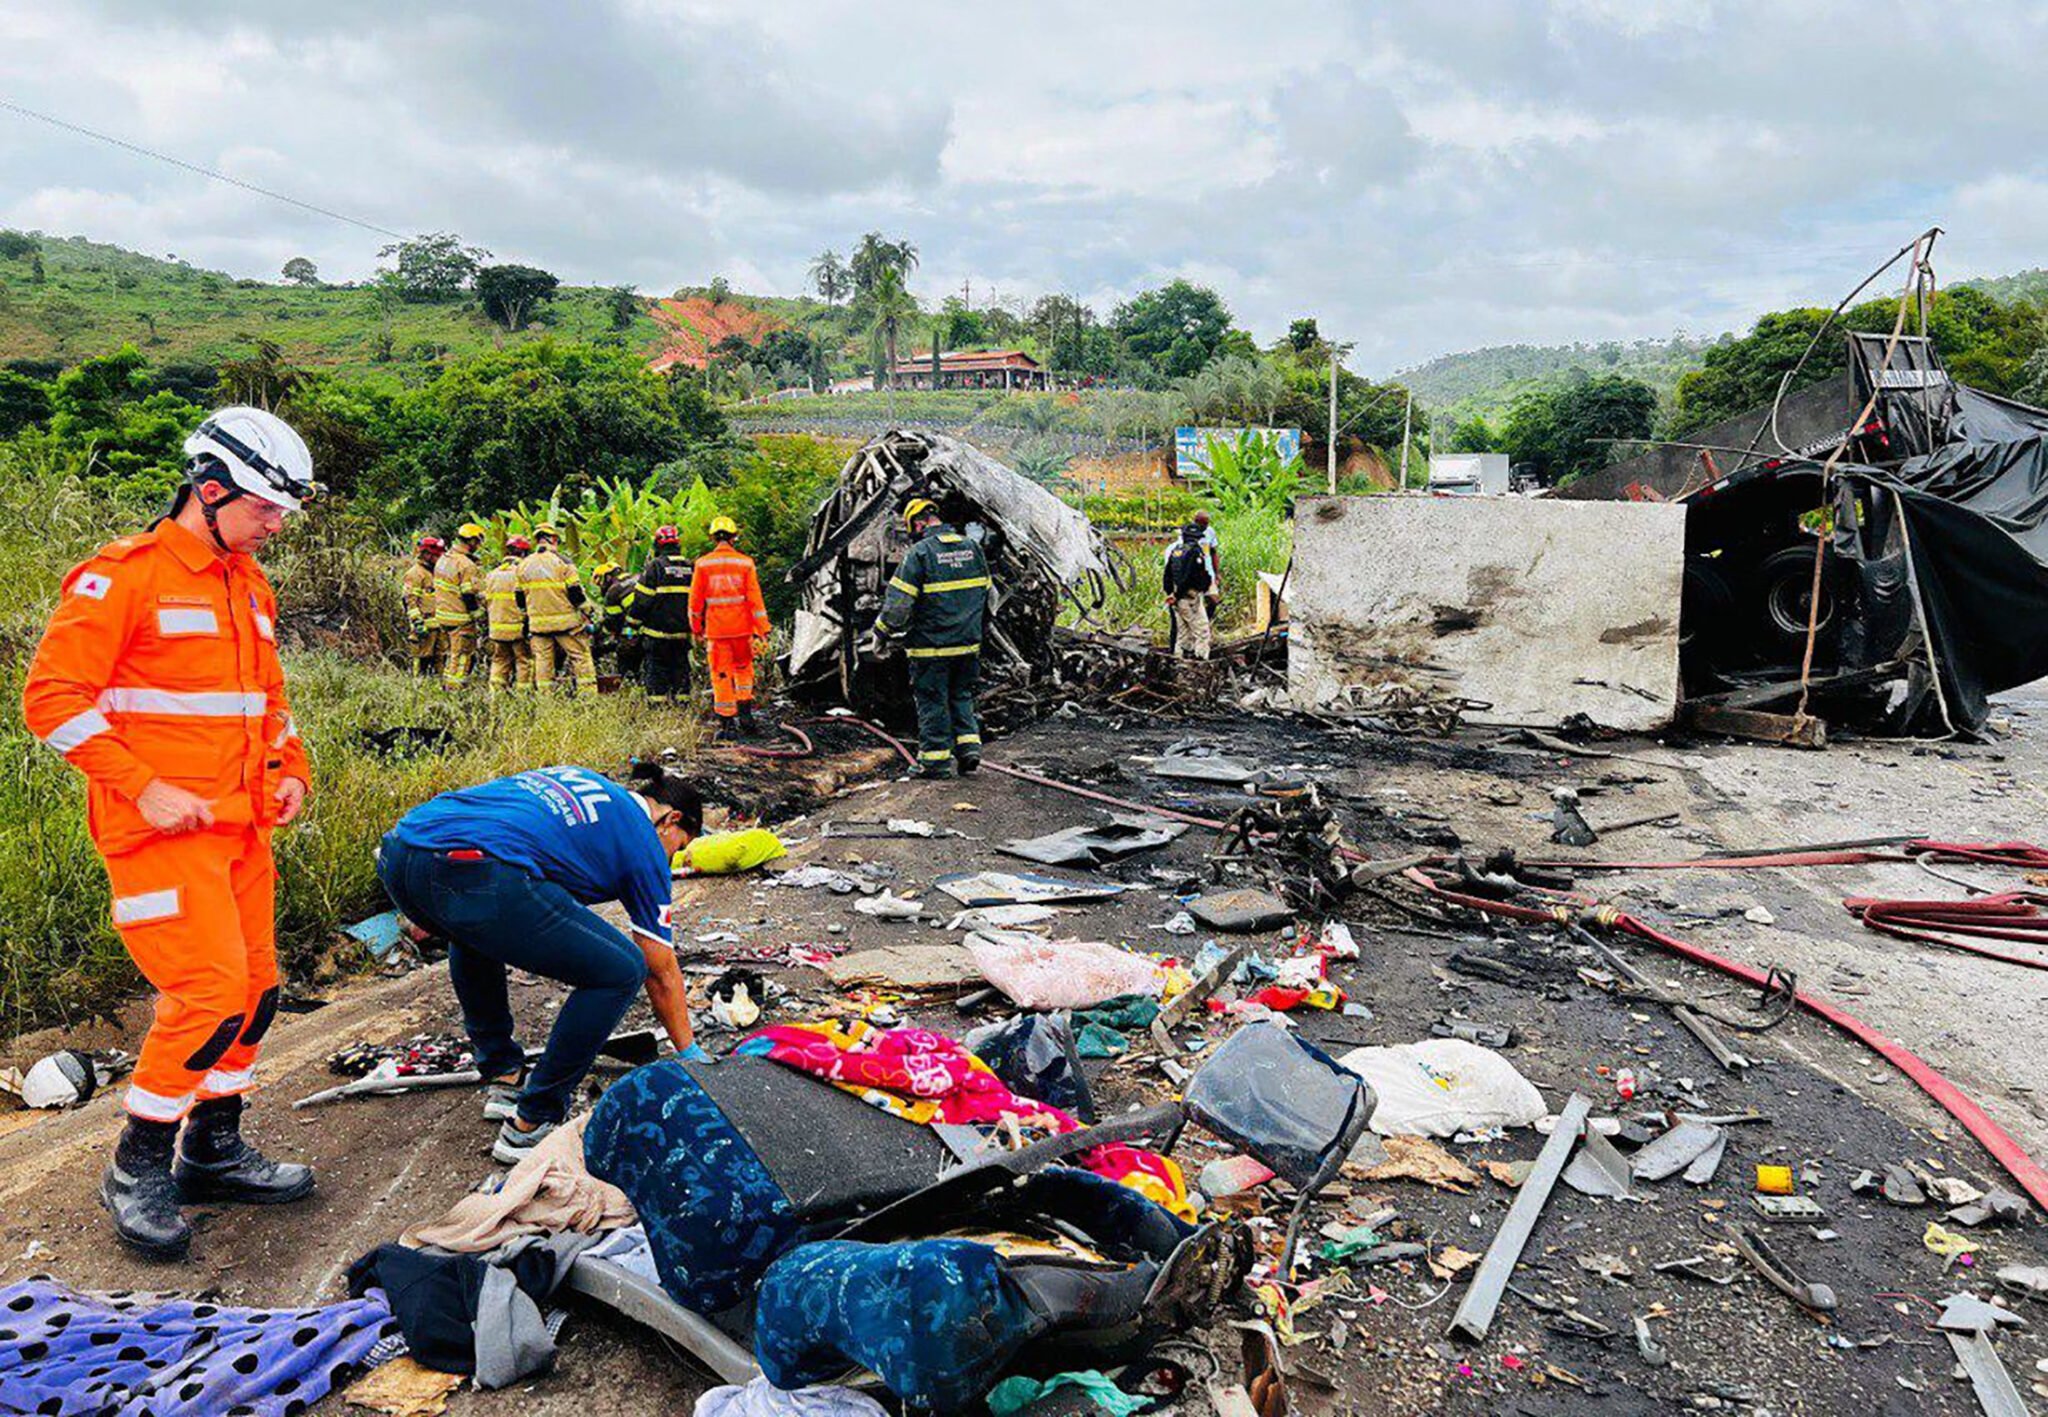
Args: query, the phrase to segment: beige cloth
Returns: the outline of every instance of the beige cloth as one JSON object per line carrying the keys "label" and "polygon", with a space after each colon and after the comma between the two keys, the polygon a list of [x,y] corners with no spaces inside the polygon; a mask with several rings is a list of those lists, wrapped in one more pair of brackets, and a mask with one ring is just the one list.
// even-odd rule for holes
{"label": "beige cloth", "polygon": [[511,1170],[498,1192],[464,1196],[439,1220],[407,1230],[400,1242],[413,1247],[430,1245],[457,1252],[486,1252],[523,1235],[573,1231],[588,1233],[619,1228],[636,1222],[637,1215],[622,1191],[591,1176],[584,1164],[584,1131],[590,1115],[586,1113],[559,1127]]}
{"label": "beige cloth", "polygon": [[1175,656],[1207,661],[1211,654],[1211,624],[1206,592],[1189,591],[1176,596],[1172,606],[1175,623]]}

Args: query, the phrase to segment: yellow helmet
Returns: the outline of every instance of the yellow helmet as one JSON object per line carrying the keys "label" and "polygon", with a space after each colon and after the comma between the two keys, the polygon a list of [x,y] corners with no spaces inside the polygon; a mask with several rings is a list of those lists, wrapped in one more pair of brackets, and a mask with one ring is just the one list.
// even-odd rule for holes
{"label": "yellow helmet", "polygon": [[937,513],[937,504],[926,498],[915,498],[904,509],[903,516],[906,527],[913,527],[918,519],[927,513]]}
{"label": "yellow helmet", "polygon": [[733,519],[728,516],[721,515],[712,519],[707,530],[711,536],[723,534],[737,537],[739,529]]}
{"label": "yellow helmet", "polygon": [[592,571],[593,577],[600,580],[620,570],[619,564],[613,561],[607,560],[598,564]]}
{"label": "yellow helmet", "polygon": [[483,540],[487,533],[484,527],[474,522],[466,522],[458,528],[457,536],[461,540]]}
{"label": "yellow helmet", "polygon": [[542,522],[535,525],[532,530],[533,536],[537,538],[545,536],[559,539],[559,532],[553,524],[548,522]]}

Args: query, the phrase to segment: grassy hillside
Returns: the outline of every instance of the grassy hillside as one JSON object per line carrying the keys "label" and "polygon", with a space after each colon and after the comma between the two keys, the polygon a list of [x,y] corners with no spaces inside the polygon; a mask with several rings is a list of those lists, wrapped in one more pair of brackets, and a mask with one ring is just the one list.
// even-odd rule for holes
{"label": "grassy hillside", "polygon": [[[0,362],[21,359],[73,361],[133,342],[156,364],[245,354],[255,339],[277,343],[293,362],[335,368],[397,367],[491,349],[547,333],[582,339],[614,337],[606,290],[566,286],[531,329],[510,335],[484,316],[473,302],[383,305],[370,288],[308,287],[243,280],[77,238],[43,237],[41,247],[44,281],[35,283],[31,258],[0,262]],[[664,333],[644,308],[620,336],[630,347],[651,353],[662,345]]]}
{"label": "grassy hillside", "polygon": [[1958,285],[1974,289],[2001,301],[2024,300],[2038,304],[2048,302],[2048,269],[2035,268],[2002,276],[1981,278],[1959,281]]}
{"label": "grassy hillside", "polygon": [[1418,399],[1440,415],[1465,418],[1478,414],[1497,424],[1519,395],[1559,380],[1576,368],[1594,375],[1619,374],[1639,379],[1655,388],[1666,403],[1681,376],[1699,366],[1704,353],[1715,341],[1692,339],[1683,335],[1664,340],[1547,346],[1519,345],[1497,346],[1442,356],[1392,377],[1413,389]]}

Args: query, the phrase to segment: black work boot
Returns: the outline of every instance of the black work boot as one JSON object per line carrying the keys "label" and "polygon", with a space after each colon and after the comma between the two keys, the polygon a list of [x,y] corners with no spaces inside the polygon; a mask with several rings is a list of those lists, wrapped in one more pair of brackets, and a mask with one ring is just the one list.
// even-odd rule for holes
{"label": "black work boot", "polygon": [[960,751],[956,754],[957,768],[958,774],[963,777],[971,775],[977,771],[981,765],[981,756],[979,752]]}
{"label": "black work boot", "polygon": [[737,718],[738,730],[741,735],[747,737],[756,736],[759,730],[751,702],[742,702],[738,705]]}
{"label": "black work boot", "polygon": [[170,1260],[184,1257],[193,1233],[180,1211],[179,1188],[172,1174],[172,1157],[177,1135],[176,1122],[151,1122],[131,1117],[118,1144],[113,1161],[103,1176],[100,1194],[120,1240],[147,1257]]}
{"label": "black work boot", "polygon": [[195,1105],[188,1118],[173,1175],[186,1202],[280,1204],[298,1200],[313,1191],[315,1180],[312,1168],[301,1164],[273,1162],[247,1143],[240,1134],[241,1096],[206,1100]]}
{"label": "black work boot", "polygon": [[950,780],[956,776],[955,762],[950,758],[943,760],[922,761],[909,775],[914,780]]}

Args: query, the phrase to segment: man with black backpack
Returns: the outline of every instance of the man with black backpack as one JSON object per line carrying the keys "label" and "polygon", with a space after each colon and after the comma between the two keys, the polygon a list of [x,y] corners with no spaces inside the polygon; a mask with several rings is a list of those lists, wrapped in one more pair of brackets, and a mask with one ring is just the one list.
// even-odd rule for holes
{"label": "man with black backpack", "polygon": [[1204,660],[1210,658],[1212,606],[1221,594],[1212,551],[1205,543],[1204,527],[1193,520],[1181,529],[1179,538],[1166,552],[1163,570],[1163,591],[1173,619],[1173,646],[1176,656]]}

